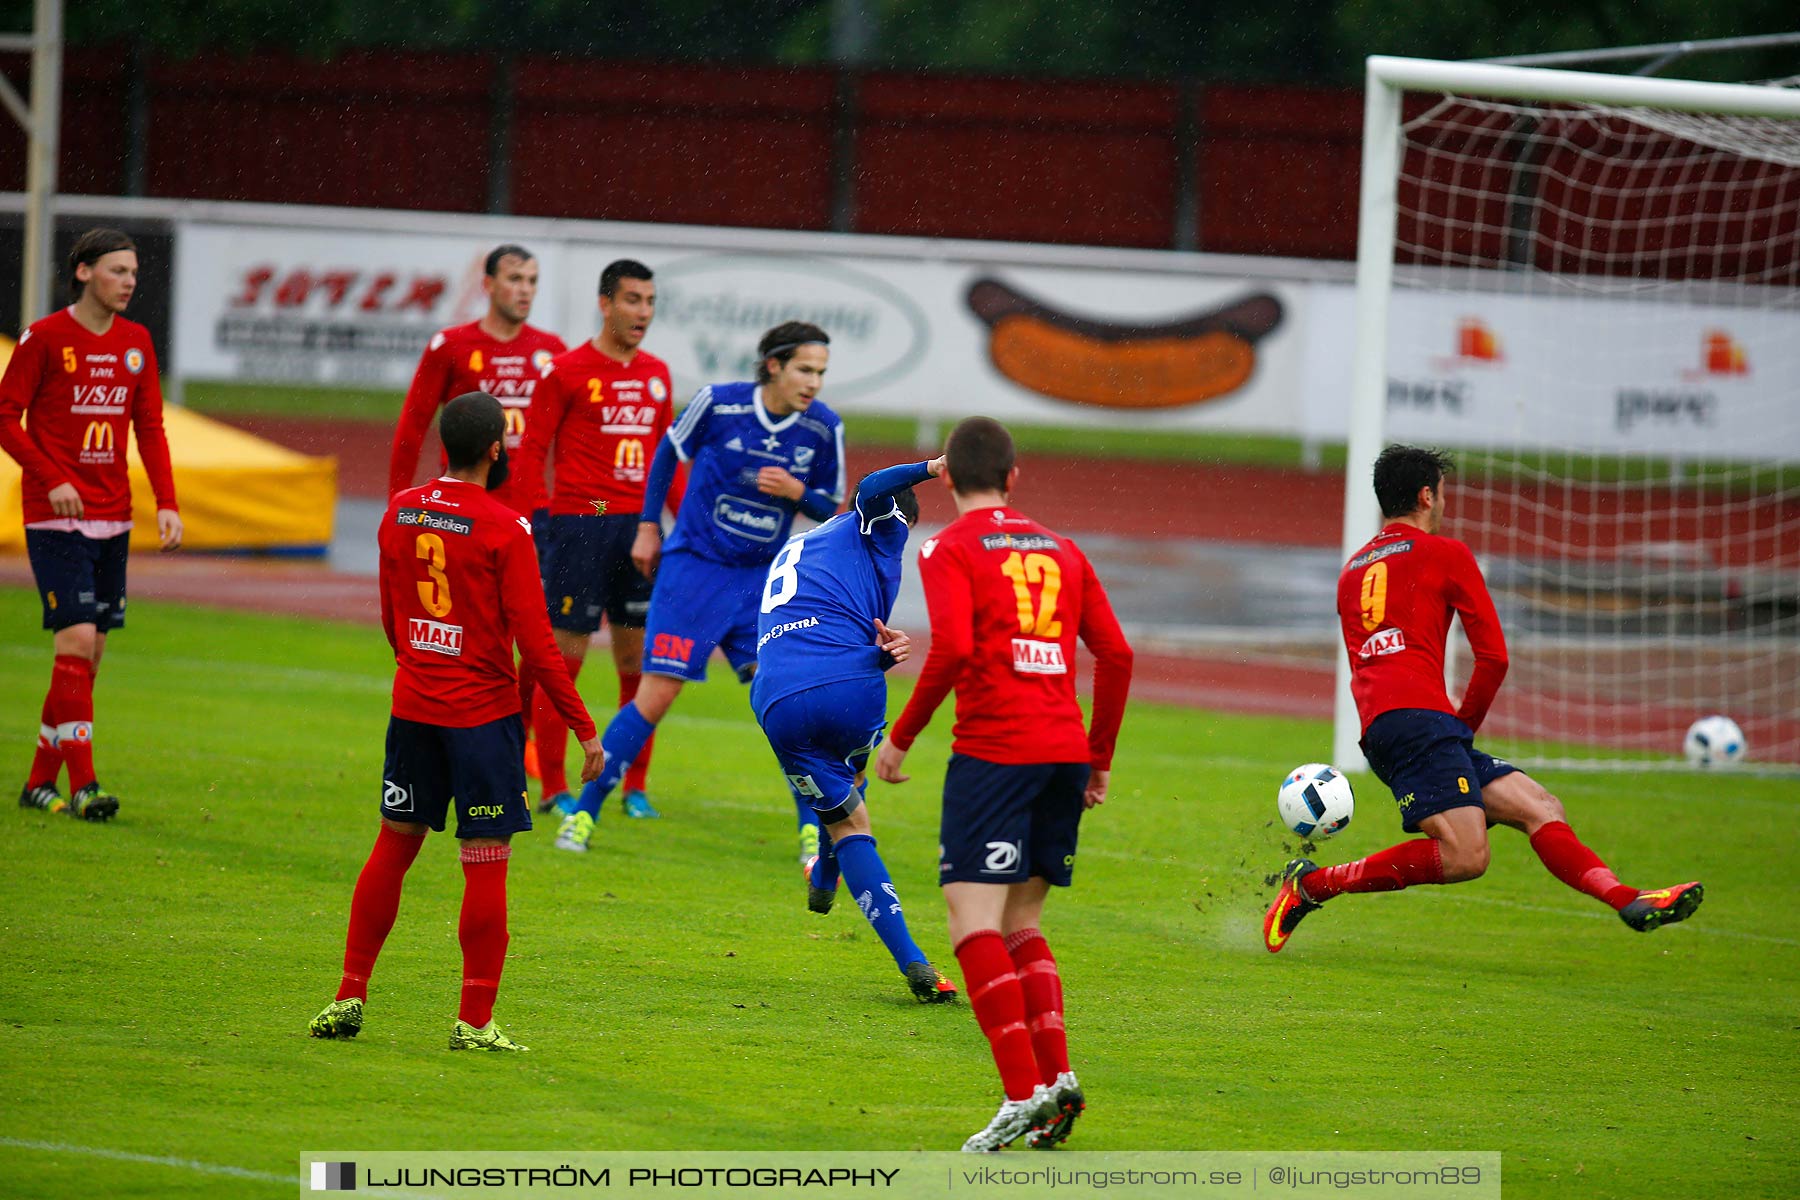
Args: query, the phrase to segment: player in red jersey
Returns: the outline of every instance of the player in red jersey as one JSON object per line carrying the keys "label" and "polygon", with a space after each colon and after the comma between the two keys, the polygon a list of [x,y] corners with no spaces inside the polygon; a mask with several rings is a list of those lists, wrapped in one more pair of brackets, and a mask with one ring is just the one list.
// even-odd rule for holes
{"label": "player in red jersey", "polygon": [[[578,678],[591,638],[606,617],[622,706],[634,699],[641,679],[645,622],[652,588],[651,580],[633,565],[631,553],[643,503],[649,460],[672,421],[671,384],[667,364],[640,348],[655,311],[656,290],[651,268],[627,258],[606,265],[599,280],[600,330],[592,339],[554,359],[539,385],[533,419],[518,458],[523,481],[541,500],[545,463],[554,450],[554,491],[548,501],[544,591],[551,621],[569,677]],[[554,708],[540,699],[533,714],[541,780],[540,813],[571,800],[563,765],[566,730]],[[630,817],[657,817],[645,791],[653,737],[624,775],[623,808]]]}
{"label": "player in red jersey", "polygon": [[[1065,1140],[1086,1102],[1068,1058],[1060,977],[1039,920],[1050,887],[1070,885],[1082,812],[1105,801],[1134,658],[1091,563],[1074,543],[1006,505],[1017,477],[1012,440],[1000,423],[978,416],[959,423],[946,442],[946,477],[960,517],[921,547],[918,561],[931,616],[931,646],[911,698],[877,756],[877,774],[888,783],[900,783],[906,753],[950,689],[957,693],[952,752],[944,783],[939,875],[948,907],[951,940],[965,976],[965,993],[991,1046],[1007,1097],[990,1125],[967,1140],[964,1150],[997,1150],[1025,1133],[1033,1147],[1049,1148]],[[1096,657],[1092,721],[1086,731],[1074,690],[1077,636]]]}
{"label": "player in red jersey", "polygon": [[[93,687],[108,632],[124,625],[129,533],[133,517],[126,445],[133,429],[156,502],[158,539],[164,552],[179,548],[183,533],[163,423],[157,362],[148,330],[122,316],[135,290],[138,266],[135,244],[121,231],[99,227],[79,236],[69,257],[74,303],[32,324],[22,336],[0,383],[0,445],[22,467],[23,518],[28,555],[43,605],[43,628],[53,631],[54,667],[41,714],[36,753],[20,798],[20,806],[103,821],[118,812],[119,799],[99,787],[93,767]],[[55,788],[58,774],[66,763],[72,797],[66,802]]]}
{"label": "player in red jersey", "polygon": [[[388,492],[391,496],[412,484],[425,437],[440,408],[455,396],[479,390],[495,397],[507,411],[506,443],[509,454],[516,455],[522,446],[538,381],[552,358],[567,349],[561,338],[527,323],[539,282],[538,262],[526,248],[510,244],[497,247],[485,259],[483,287],[489,299],[488,312],[475,322],[445,328],[434,335],[420,359],[397,426],[390,456]],[[519,472],[494,495],[522,515],[533,516],[531,488]]]}
{"label": "player in red jersey", "polygon": [[[515,455],[521,447],[536,386],[550,360],[566,348],[561,338],[527,323],[539,282],[539,265],[529,250],[513,243],[495,247],[485,258],[483,288],[489,299],[488,312],[475,322],[445,328],[434,335],[422,355],[398,421],[390,457],[388,495],[412,485],[425,436],[440,408],[452,397],[478,390],[497,397],[507,412],[507,451]],[[540,561],[547,556],[544,514],[533,509],[534,496],[517,473],[495,496],[521,514],[531,516]],[[537,775],[535,745],[528,735],[525,760],[528,774]]]}
{"label": "player in red jersey", "polygon": [[[1489,864],[1488,826],[1499,823],[1521,830],[1548,870],[1563,883],[1611,906],[1635,930],[1648,931],[1692,916],[1704,896],[1698,881],[1646,892],[1622,883],[1569,827],[1560,801],[1524,772],[1475,748],[1473,741],[1507,672],[1508,658],[1498,617],[1475,558],[1464,543],[1439,535],[1445,504],[1444,474],[1452,467],[1449,457],[1437,451],[1398,445],[1385,448],[1374,466],[1374,487],[1387,524],[1348,563],[1339,579],[1337,603],[1363,734],[1361,744],[1373,771],[1398,800],[1404,831],[1426,835],[1352,862],[1322,869],[1304,857],[1287,863],[1280,889],[1264,920],[1265,948],[1278,953],[1303,918],[1340,893],[1395,891],[1418,884],[1446,884],[1479,878]],[[1452,615],[1461,616],[1476,662],[1460,706],[1450,704],[1444,682],[1444,650]]]}
{"label": "player in red jersey", "polygon": [[396,916],[404,877],[430,830],[442,831],[454,797],[465,884],[459,932],[464,959],[461,1001],[450,1049],[523,1050],[494,1027],[491,1015],[507,947],[506,876],[512,834],[532,828],[522,764],[521,680],[514,672],[513,648],[582,741],[585,779],[597,773],[603,759],[595,726],[560,663],[542,606],[537,560],[528,521],[494,497],[507,476],[504,409],[491,396],[472,392],[445,405],[439,429],[450,465],[447,476],[393,496],[378,533],[382,623],[397,664],[387,739],[378,837],[353,893],[341,983],[336,998],[309,1025],[313,1037],[354,1037],[361,1029],[369,977]]}

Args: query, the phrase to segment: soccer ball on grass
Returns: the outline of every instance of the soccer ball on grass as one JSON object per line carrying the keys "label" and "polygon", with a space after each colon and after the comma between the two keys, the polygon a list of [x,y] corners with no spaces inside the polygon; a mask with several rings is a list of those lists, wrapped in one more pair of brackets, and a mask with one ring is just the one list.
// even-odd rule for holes
{"label": "soccer ball on grass", "polygon": [[1684,740],[1683,750],[1689,763],[1695,767],[1714,768],[1734,765],[1744,757],[1747,747],[1743,733],[1734,721],[1722,715],[1711,715],[1695,721],[1690,727]]}
{"label": "soccer ball on grass", "polygon": [[1344,774],[1328,764],[1312,763],[1295,768],[1285,777],[1278,791],[1278,808],[1282,821],[1299,836],[1316,839],[1330,838],[1347,826],[1353,814],[1354,800],[1351,784]]}

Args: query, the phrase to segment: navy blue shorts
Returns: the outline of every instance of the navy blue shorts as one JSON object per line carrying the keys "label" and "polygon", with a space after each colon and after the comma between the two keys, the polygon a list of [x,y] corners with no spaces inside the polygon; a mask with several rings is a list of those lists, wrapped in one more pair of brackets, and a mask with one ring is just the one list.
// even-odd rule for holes
{"label": "navy blue shorts", "polygon": [[632,563],[631,552],[639,524],[637,513],[593,515],[566,514],[549,516],[549,553],[541,565],[550,620],[554,628],[580,634],[592,634],[599,629],[603,615],[615,627],[643,628],[649,608],[653,585]]}
{"label": "navy blue shorts", "polygon": [[1084,796],[1091,769],[1087,763],[999,764],[953,753],[945,776],[940,834],[939,881],[1012,884],[1040,876],[1056,887],[1071,884]]}
{"label": "navy blue shorts", "polygon": [[396,822],[425,824],[441,833],[453,798],[457,809],[457,838],[496,837],[532,829],[523,764],[524,735],[521,719],[513,714],[475,727],[455,728],[422,723],[391,716],[387,732],[381,807],[381,815]]}
{"label": "navy blue shorts", "polygon": [[1473,747],[1473,732],[1455,715],[1434,710],[1404,709],[1383,713],[1370,724],[1360,743],[1373,771],[1397,798],[1405,832],[1418,833],[1421,820],[1438,813],[1464,806],[1483,807],[1481,789],[1494,780],[1518,769]]}
{"label": "navy blue shorts", "polygon": [[124,626],[129,533],[98,540],[79,533],[28,529],[24,531],[28,556],[43,606],[43,629],[57,631],[77,625],[91,623],[102,633]]}
{"label": "navy blue shorts", "polygon": [[885,730],[886,680],[878,677],[842,680],[792,694],[775,701],[758,718],[795,795],[807,801],[826,826],[844,820],[863,801],[863,793],[857,782]]}
{"label": "navy blue shorts", "polygon": [[671,676],[696,682],[705,680],[708,659],[715,647],[721,650],[740,680],[747,682],[755,673],[760,601],[768,571],[767,565],[733,566],[712,561],[682,550],[662,555],[646,627],[644,672]]}

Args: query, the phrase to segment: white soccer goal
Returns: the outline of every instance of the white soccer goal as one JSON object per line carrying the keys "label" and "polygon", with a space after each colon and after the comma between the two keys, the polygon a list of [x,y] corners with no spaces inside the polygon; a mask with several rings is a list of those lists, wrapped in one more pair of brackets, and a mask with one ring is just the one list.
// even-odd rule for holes
{"label": "white soccer goal", "polygon": [[[1456,456],[1444,531],[1469,543],[1482,563],[1507,632],[1512,668],[1481,741],[1520,762],[1571,766],[1680,763],[1683,732],[1696,717],[1723,712],[1744,728],[1751,761],[1780,769],[1800,766],[1800,90],[1375,57],[1368,64],[1344,545],[1346,558],[1381,525],[1369,476],[1377,452],[1391,440],[1446,447]],[[1334,751],[1338,766],[1361,764],[1347,663],[1339,658]],[[1470,662],[1462,652],[1451,696],[1460,696]]]}

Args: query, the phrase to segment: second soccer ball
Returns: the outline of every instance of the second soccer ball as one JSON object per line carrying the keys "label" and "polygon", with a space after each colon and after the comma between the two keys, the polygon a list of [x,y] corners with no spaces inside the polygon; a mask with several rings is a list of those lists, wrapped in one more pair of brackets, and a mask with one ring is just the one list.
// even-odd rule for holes
{"label": "second soccer ball", "polygon": [[1325,839],[1333,836],[1348,825],[1354,812],[1354,797],[1350,782],[1343,773],[1328,764],[1310,763],[1296,768],[1288,773],[1278,790],[1278,809],[1284,824],[1302,837]]}

